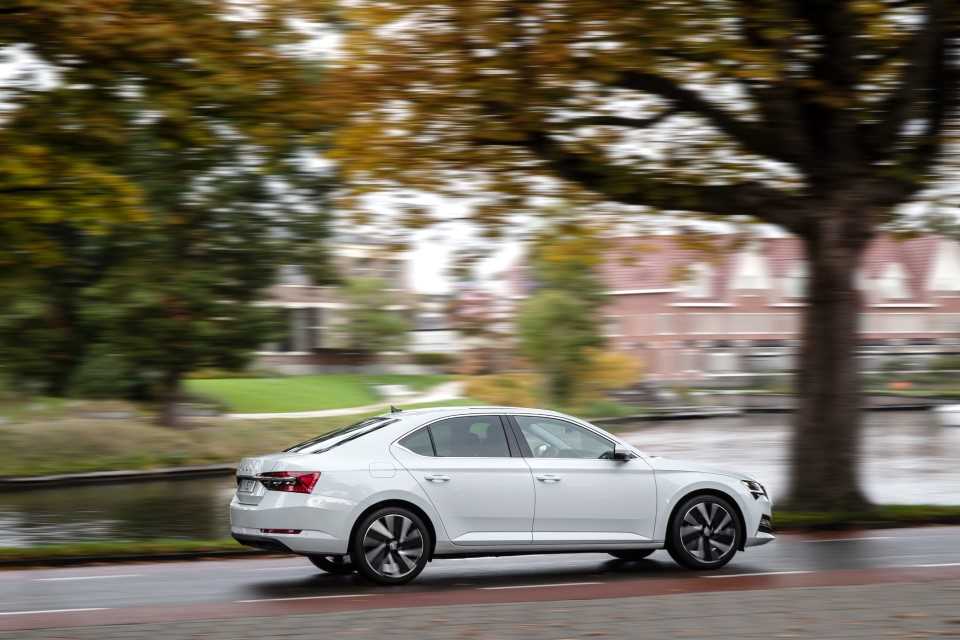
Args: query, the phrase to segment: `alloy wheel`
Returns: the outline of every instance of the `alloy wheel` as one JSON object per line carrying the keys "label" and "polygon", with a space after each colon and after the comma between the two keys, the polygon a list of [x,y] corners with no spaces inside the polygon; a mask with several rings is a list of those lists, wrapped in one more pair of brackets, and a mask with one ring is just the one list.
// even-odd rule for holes
{"label": "alloy wheel", "polygon": [[362,551],[370,569],[379,575],[387,578],[396,579],[404,578],[418,568],[420,560],[424,553],[424,537],[419,527],[409,518],[402,514],[388,513],[372,521],[365,531],[362,541]]}
{"label": "alloy wheel", "polygon": [[737,534],[735,518],[725,507],[717,502],[704,500],[696,503],[684,513],[679,529],[680,541],[685,551],[704,564],[720,563],[735,551]]}

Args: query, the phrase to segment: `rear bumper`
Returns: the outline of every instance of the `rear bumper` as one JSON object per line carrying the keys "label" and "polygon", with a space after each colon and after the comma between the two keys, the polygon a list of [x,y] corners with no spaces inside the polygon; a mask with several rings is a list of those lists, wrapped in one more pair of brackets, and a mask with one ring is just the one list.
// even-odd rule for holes
{"label": "rear bumper", "polygon": [[[287,493],[271,492],[258,504],[254,505],[240,503],[235,497],[230,505],[231,534],[241,544],[278,551],[307,555],[315,554],[332,555],[346,554],[348,546],[348,538],[352,522],[348,511],[337,508],[326,508],[322,497]],[[263,529],[287,529],[300,531],[300,533],[265,533]]]}
{"label": "rear bumper", "polygon": [[258,549],[279,553],[292,553],[288,547],[281,542],[267,537],[255,535],[248,535],[239,533],[235,530],[231,536],[240,544]]}

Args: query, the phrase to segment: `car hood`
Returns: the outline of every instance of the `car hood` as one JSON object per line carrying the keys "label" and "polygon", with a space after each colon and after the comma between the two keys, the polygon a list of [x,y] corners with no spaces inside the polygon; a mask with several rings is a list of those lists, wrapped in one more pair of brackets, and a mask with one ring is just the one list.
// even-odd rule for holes
{"label": "car hood", "polygon": [[655,456],[648,456],[646,461],[657,471],[704,472],[727,476],[740,480],[751,480],[756,481],[755,477],[749,474],[695,461]]}

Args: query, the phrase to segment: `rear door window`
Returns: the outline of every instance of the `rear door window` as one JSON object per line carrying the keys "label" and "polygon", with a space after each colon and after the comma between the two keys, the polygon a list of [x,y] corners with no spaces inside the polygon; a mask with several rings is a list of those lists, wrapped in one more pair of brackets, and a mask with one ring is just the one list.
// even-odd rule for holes
{"label": "rear door window", "polygon": [[511,457],[503,424],[498,416],[463,416],[444,419],[429,426],[436,454],[440,457]]}

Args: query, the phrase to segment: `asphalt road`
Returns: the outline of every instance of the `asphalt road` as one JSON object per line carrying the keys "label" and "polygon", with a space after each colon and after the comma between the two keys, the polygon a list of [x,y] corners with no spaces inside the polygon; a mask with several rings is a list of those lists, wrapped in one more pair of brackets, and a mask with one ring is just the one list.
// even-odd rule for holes
{"label": "asphalt road", "polygon": [[0,631],[44,628],[289,615],[390,608],[618,598],[717,591],[960,580],[960,527],[933,527],[805,535],[781,535],[775,543],[741,553],[723,571],[699,573],[681,569],[662,551],[641,562],[623,562],[602,554],[571,554],[434,561],[411,585],[390,588],[378,587],[353,576],[341,577],[321,573],[300,557],[160,563],[138,563],[0,572]]}

